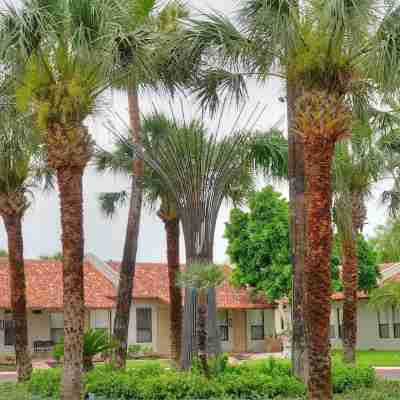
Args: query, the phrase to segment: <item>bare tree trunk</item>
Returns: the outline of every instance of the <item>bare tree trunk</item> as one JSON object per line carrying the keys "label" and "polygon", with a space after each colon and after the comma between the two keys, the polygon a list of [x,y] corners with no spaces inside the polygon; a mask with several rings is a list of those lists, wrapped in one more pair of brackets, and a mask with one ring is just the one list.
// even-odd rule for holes
{"label": "bare tree trunk", "polygon": [[[113,336],[117,344],[115,351],[115,360],[117,368],[125,368],[126,363],[128,331],[129,325],[130,309],[132,302],[132,293],[139,233],[143,191],[143,160],[139,157],[133,161],[133,169],[130,204],[123,255],[120,272],[116,311]],[[141,144],[140,125],[140,115],[137,88],[133,88],[128,94],[128,101],[130,121],[133,139],[134,144]]]}
{"label": "bare tree trunk", "polygon": [[8,239],[8,246],[10,277],[11,303],[13,315],[13,319],[15,326],[15,349],[18,381],[21,382],[29,379],[32,372],[32,367],[31,356],[28,343],[27,312],[26,305],[26,289],[24,265],[23,252],[23,242],[21,220],[23,216],[14,214],[10,215],[3,215],[4,221]]}
{"label": "bare tree trunk", "polygon": [[167,259],[168,265],[169,285],[170,307],[170,321],[171,329],[170,333],[171,349],[171,358],[176,367],[179,365],[181,354],[182,326],[182,293],[180,288],[177,284],[177,279],[179,271],[179,219],[177,218],[168,220],[164,220],[167,240]]}
{"label": "bare tree trunk", "polygon": [[83,216],[82,184],[83,168],[62,167],[57,170],[57,174],[60,197],[61,211],[63,263],[63,292],[64,314],[64,357],[62,383],[60,396],[61,400],[81,400],[82,394],[82,383],[81,378],[82,374],[83,352],[84,308],[83,263],[84,251]]}
{"label": "bare tree trunk", "polygon": [[309,366],[308,388],[310,400],[332,400],[330,337],[331,287],[331,269],[330,262],[332,239],[331,212],[332,193],[331,184],[331,165],[333,157],[335,141],[310,133],[306,136],[304,148],[305,169],[307,180],[306,192],[307,212],[307,237],[306,257],[304,282],[305,286],[305,310],[306,336]]}
{"label": "bare tree trunk", "polygon": [[294,132],[293,127],[294,123],[295,103],[298,96],[298,91],[293,83],[289,81],[287,83],[287,108],[288,130],[288,141],[289,151],[288,155],[289,173],[290,222],[291,234],[291,255],[293,268],[292,311],[292,374],[306,382],[307,378],[307,356],[305,338],[305,331],[303,311],[303,282],[305,255],[306,225],[306,213],[304,197],[305,189],[304,160],[304,149],[302,138]]}
{"label": "bare tree trunk", "polygon": [[343,348],[344,352],[343,357],[344,362],[351,363],[355,363],[356,359],[355,355],[357,336],[357,301],[358,279],[358,270],[357,249],[356,236],[353,231],[352,234],[342,240],[343,266],[342,274],[343,278],[344,292],[343,317]]}
{"label": "bare tree trunk", "polygon": [[208,315],[207,306],[208,301],[207,299],[207,295],[205,290],[199,290],[198,293],[197,321],[197,325],[196,327],[197,331],[198,355],[203,374],[208,378],[210,377],[208,363],[208,356],[207,333],[207,313]]}

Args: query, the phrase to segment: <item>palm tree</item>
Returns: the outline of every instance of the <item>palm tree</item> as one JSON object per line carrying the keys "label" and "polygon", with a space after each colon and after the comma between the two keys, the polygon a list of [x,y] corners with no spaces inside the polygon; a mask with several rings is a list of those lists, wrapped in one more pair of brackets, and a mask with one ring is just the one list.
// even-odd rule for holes
{"label": "palm tree", "polygon": [[111,62],[109,55],[115,42],[110,39],[116,27],[106,21],[115,11],[110,3],[99,0],[79,0],[68,2],[57,0],[49,2],[25,0],[20,7],[14,7],[11,3],[3,10],[1,18],[1,35],[4,46],[2,54],[4,64],[17,66],[17,82],[16,95],[18,109],[32,112],[43,142],[48,166],[56,171],[61,207],[65,349],[61,394],[63,400],[81,400],[82,388],[81,376],[84,317],[83,270],[84,243],[82,197],[82,176],[93,151],[93,142],[84,123],[85,118],[95,111],[100,95],[110,84],[108,79]]}
{"label": "palm tree", "polygon": [[343,256],[342,269],[342,276],[344,288],[343,321],[343,335],[344,361],[354,363],[357,335],[357,301],[358,279],[357,236],[361,231],[366,219],[365,206],[365,199],[369,195],[372,185],[378,181],[383,170],[384,159],[374,143],[370,127],[361,124],[357,129],[353,129],[352,138],[339,144],[336,149],[333,172],[335,197],[334,204],[334,215],[340,238]]}
{"label": "palm tree", "polygon": [[188,287],[197,291],[198,301],[196,325],[196,332],[198,351],[198,355],[202,370],[205,376],[209,379],[210,375],[208,364],[208,351],[207,347],[208,335],[207,329],[208,307],[208,303],[207,298],[209,289],[214,289],[222,283],[225,278],[222,268],[213,264],[196,263],[188,265],[187,269],[180,274],[180,281],[183,287]]}
{"label": "palm tree", "polygon": [[[115,82],[114,87],[125,90],[128,98],[128,109],[133,145],[141,145],[141,136],[139,91],[144,89],[167,90],[172,93],[176,86],[183,83],[189,67],[185,70],[176,62],[172,43],[177,40],[180,24],[180,20],[188,14],[186,8],[177,1],[172,1],[160,8],[155,0],[130,0],[126,2],[119,2],[118,6],[121,12],[117,14],[121,29],[118,33],[115,63],[119,75],[123,72],[124,78]],[[131,168],[132,173],[129,210],[122,260],[121,264],[113,335],[118,344],[115,349],[116,365],[120,368],[124,368],[126,364],[127,346],[132,287],[135,268],[143,193],[143,174],[144,168],[142,158],[138,158],[133,161]]]}
{"label": "palm tree", "polygon": [[19,116],[13,108],[9,106],[8,110],[3,110],[0,130],[0,214],[4,222],[8,239],[8,254],[10,273],[11,305],[15,327],[15,349],[18,381],[24,381],[29,379],[32,371],[31,352],[29,348],[27,318],[26,293],[23,247],[22,222],[23,217],[30,204],[29,196],[33,187],[37,186],[40,175],[44,171],[41,161],[41,150],[38,144],[37,135],[32,128],[32,120],[26,116]]}
{"label": "palm tree", "polygon": [[[166,234],[167,250],[167,258],[169,281],[170,313],[170,326],[171,358],[176,366],[179,365],[181,350],[182,320],[182,295],[181,290],[177,283],[177,276],[180,264],[179,251],[180,222],[175,202],[168,189],[160,181],[151,169],[144,167],[143,185],[145,202],[153,209],[159,199],[160,204],[157,214],[163,222]],[[96,166],[100,172],[109,171],[116,173],[121,173],[127,176],[131,176],[131,168],[134,157],[133,151],[130,145],[131,137],[116,137],[115,142],[115,150],[111,152],[104,150],[99,150],[96,154]],[[165,115],[156,112],[142,119],[142,140],[150,146],[157,147],[169,132],[170,122]],[[126,191],[110,193],[102,193],[99,197],[102,211],[108,216],[114,216],[117,205],[122,205],[126,203],[128,195]],[[133,134],[130,129],[130,136]]]}
{"label": "palm tree", "polygon": [[[158,200],[161,204],[157,213],[163,222],[166,230],[168,267],[169,275],[169,290],[171,305],[170,315],[171,329],[171,356],[177,366],[180,362],[181,354],[182,320],[182,294],[176,279],[179,269],[179,227],[180,219],[175,197],[170,189],[152,168],[145,166],[144,175],[144,192],[146,202],[152,209]],[[249,143],[249,154],[255,169],[267,176],[282,178],[287,175],[287,143],[278,130],[273,130],[269,136],[257,132]],[[99,171],[109,170],[115,173],[122,173],[130,177],[130,167],[134,156],[129,137],[116,136],[115,149],[112,153],[101,149],[96,156],[96,164]],[[148,116],[143,116],[142,127],[142,140],[145,144],[145,148],[151,148],[153,153],[157,153],[157,149],[162,146],[167,137],[178,128],[173,120],[156,111]],[[227,193],[227,197],[236,204],[240,203],[248,190],[254,188],[253,175],[244,174],[238,184],[230,186]],[[106,215],[110,216],[114,214],[117,206],[125,203],[127,199],[127,191],[112,193],[104,193],[100,195],[101,208]]]}
{"label": "palm tree", "polygon": [[[197,93],[204,104],[214,108],[218,106],[219,96],[228,93],[239,98],[246,94],[244,79],[249,74],[261,79],[271,76],[277,76],[287,81],[289,127],[294,136],[289,142],[290,165],[300,171],[296,176],[292,167],[290,182],[295,187],[291,191],[298,202],[293,209],[296,214],[307,203],[307,214],[294,215],[296,227],[291,228],[295,234],[293,248],[295,253],[294,310],[297,314],[303,307],[309,366],[309,394],[312,399],[331,399],[329,336],[330,289],[329,257],[331,249],[330,216],[331,202],[330,169],[335,143],[350,130],[349,119],[350,109],[344,105],[349,95],[357,93],[357,102],[367,103],[370,90],[366,84],[370,78],[376,79],[380,89],[390,92],[398,85],[398,69],[399,59],[397,51],[399,38],[397,19],[398,9],[391,5],[383,5],[377,1],[356,3],[343,0],[332,2],[305,1],[298,7],[296,2],[280,0],[276,1],[247,1],[240,11],[238,27],[222,16],[213,14],[192,22],[192,30],[188,35],[188,44],[196,57],[219,53],[219,67],[230,66],[230,73],[216,73],[216,67],[205,68],[204,75],[215,79],[198,79]],[[301,264],[305,254],[307,262],[304,266],[304,286],[307,294],[305,303],[300,305],[296,295],[301,294]],[[301,325],[294,327],[294,356],[300,357],[301,349],[295,349],[301,342],[297,336],[303,330]],[[306,180],[302,174],[301,145],[296,147],[298,141],[303,141],[304,169]],[[323,227],[317,231],[315,226],[308,226],[316,223]],[[299,313],[294,319],[295,324],[301,320]],[[377,8],[383,18],[377,19]]]}

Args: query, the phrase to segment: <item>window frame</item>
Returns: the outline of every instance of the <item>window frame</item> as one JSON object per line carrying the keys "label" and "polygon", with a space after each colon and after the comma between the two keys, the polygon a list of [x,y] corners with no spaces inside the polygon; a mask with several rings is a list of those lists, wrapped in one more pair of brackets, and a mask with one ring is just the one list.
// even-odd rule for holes
{"label": "window frame", "polygon": [[[253,341],[260,341],[265,340],[265,319],[264,310],[259,310],[261,313],[262,324],[254,324],[253,321],[251,321],[250,326],[250,340]],[[262,335],[259,336],[255,334],[256,329],[262,329]],[[253,331],[253,328],[257,328],[255,329]]]}
{"label": "window frame", "polygon": [[[15,324],[14,320],[5,320],[4,325],[4,346],[15,346],[16,335],[15,328]],[[10,330],[11,332],[11,341],[9,340],[10,338]]]}
{"label": "window frame", "polygon": [[[386,317],[386,322],[382,324],[381,311],[382,310],[378,310],[377,312],[378,332],[378,339],[383,340],[392,339],[390,330],[390,318],[389,313],[387,309],[383,310],[383,311]],[[383,328],[387,329],[387,335],[383,335]]]}
{"label": "window frame", "polygon": [[[153,341],[153,309],[150,307],[137,307],[135,311],[136,322],[135,326],[136,330],[136,343],[141,343],[145,344],[152,343]],[[139,316],[140,312],[142,312],[144,311],[148,312],[150,316],[149,321],[149,327],[145,327],[143,328],[138,325],[140,325],[139,320]],[[143,340],[140,333],[147,332],[149,333],[150,340]],[[145,321],[144,318],[141,322]]]}

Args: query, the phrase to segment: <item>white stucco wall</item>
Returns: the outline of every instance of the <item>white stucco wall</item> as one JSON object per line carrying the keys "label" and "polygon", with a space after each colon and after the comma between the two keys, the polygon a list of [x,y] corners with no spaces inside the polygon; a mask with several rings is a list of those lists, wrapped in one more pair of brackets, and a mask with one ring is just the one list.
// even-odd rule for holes
{"label": "white stucco wall", "polygon": [[[388,315],[390,327],[390,338],[386,339],[379,338],[378,320],[377,315],[377,310],[372,307],[368,304],[368,300],[359,300],[357,311],[358,311],[357,320],[358,327],[357,344],[357,348],[361,350],[368,350],[372,349],[379,350],[400,350],[400,339],[393,338],[393,319],[392,312],[388,312]],[[342,348],[342,341],[337,336],[338,335],[336,317],[336,310],[338,307],[342,308],[342,302],[333,302],[332,306],[333,308],[335,317],[333,322],[334,322],[336,332],[336,338],[331,340],[332,346],[335,348]]]}

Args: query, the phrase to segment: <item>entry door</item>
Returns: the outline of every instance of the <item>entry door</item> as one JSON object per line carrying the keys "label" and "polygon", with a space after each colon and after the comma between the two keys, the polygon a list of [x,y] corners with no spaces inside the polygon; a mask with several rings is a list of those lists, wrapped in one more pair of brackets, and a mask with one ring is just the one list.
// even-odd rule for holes
{"label": "entry door", "polygon": [[222,352],[228,352],[232,351],[233,346],[232,329],[232,319],[231,314],[229,310],[218,311],[219,328]]}

